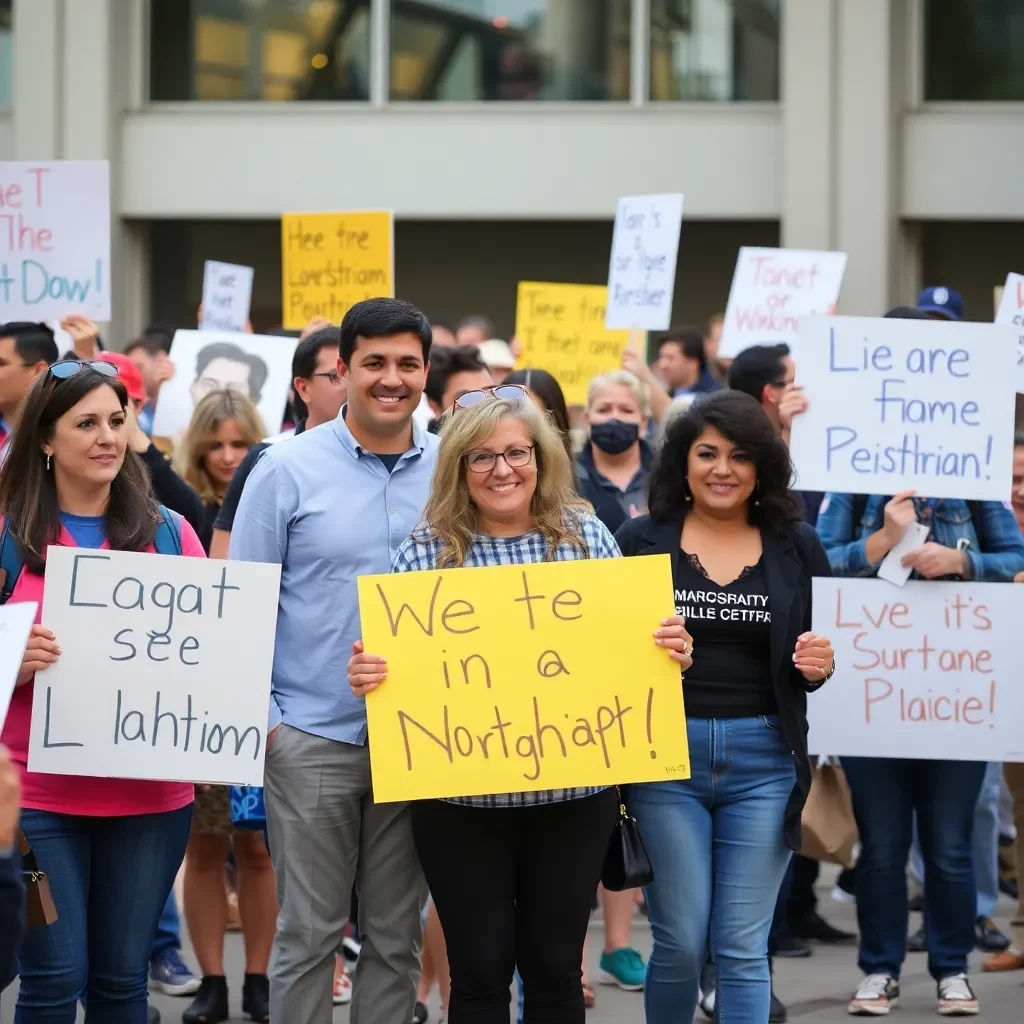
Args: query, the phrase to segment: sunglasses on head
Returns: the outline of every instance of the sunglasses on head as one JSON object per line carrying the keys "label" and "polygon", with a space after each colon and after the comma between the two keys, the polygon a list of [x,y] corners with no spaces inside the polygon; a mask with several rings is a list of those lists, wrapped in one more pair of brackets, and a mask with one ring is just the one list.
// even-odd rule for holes
{"label": "sunglasses on head", "polygon": [[503,384],[468,391],[461,394],[455,399],[453,410],[471,408],[490,398],[509,401],[525,400],[528,396],[528,392],[524,386]]}
{"label": "sunglasses on head", "polygon": [[86,368],[91,369],[103,376],[113,378],[118,376],[119,370],[117,366],[104,360],[95,360],[83,361],[67,359],[56,362],[49,366],[49,371],[56,380],[67,380]]}

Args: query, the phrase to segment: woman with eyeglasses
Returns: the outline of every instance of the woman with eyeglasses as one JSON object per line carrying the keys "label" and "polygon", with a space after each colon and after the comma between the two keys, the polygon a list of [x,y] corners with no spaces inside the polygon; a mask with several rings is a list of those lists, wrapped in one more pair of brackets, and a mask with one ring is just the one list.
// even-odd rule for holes
{"label": "woman with eyeglasses", "polygon": [[[41,870],[47,875],[59,916],[53,925],[28,929],[19,960],[21,981],[15,1018],[18,1024],[75,1020],[79,1000],[84,1001],[87,1021],[146,1022],[148,957],[157,923],[185,851],[193,800],[192,784],[39,774],[26,770],[35,676],[59,660],[61,640],[37,621],[28,642],[0,742],[7,746],[22,778],[22,828]],[[48,546],[154,552],[163,536],[176,535],[183,555],[204,557],[203,547],[189,524],[154,501],[146,468],[127,447],[126,414],[128,395],[109,361],[57,361],[36,380],[26,396],[0,477],[0,517],[24,564],[8,600],[41,602]]]}
{"label": "woman with eyeglasses", "polygon": [[[585,1013],[581,976],[583,942],[605,855],[618,810],[614,789],[582,788],[421,801],[412,806],[414,841],[443,926],[451,972],[450,1024],[495,1024],[509,1020],[509,988],[517,963],[525,987],[525,1022],[582,1024]],[[571,466],[558,432],[521,387],[505,385],[461,394],[443,430],[433,482],[422,524],[398,550],[391,569],[397,572],[616,557],[620,554],[609,532],[575,495]],[[348,675],[354,692],[361,697],[386,681],[387,665],[356,643]],[[684,668],[689,665],[690,640],[680,619],[674,617],[655,627],[658,644]]]}

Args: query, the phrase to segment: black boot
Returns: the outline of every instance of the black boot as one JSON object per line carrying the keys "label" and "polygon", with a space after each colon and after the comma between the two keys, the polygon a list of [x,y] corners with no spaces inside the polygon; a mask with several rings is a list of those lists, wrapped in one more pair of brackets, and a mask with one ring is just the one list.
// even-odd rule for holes
{"label": "black boot", "polygon": [[220,1024],[229,1018],[227,979],[223,976],[204,976],[194,1000],[182,1015],[183,1024]]}
{"label": "black boot", "polygon": [[788,1013],[786,1007],[778,998],[772,988],[770,1002],[769,1024],[786,1024],[788,1017]]}
{"label": "black boot", "polygon": [[269,980],[265,974],[246,974],[243,986],[242,1005],[243,1013],[247,1014],[256,1024],[265,1024],[270,1018],[269,996]]}

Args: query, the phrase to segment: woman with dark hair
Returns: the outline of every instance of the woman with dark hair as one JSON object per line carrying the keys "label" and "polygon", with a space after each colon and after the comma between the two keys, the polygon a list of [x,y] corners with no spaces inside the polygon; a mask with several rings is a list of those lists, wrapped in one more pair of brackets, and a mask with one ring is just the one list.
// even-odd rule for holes
{"label": "woman with dark hair", "polygon": [[[192,784],[38,774],[26,769],[35,677],[60,658],[59,638],[37,621],[29,638],[1,738],[22,778],[22,829],[42,872],[47,875],[59,916],[53,925],[28,929],[20,956],[21,982],[15,1019],[21,1024],[46,1021],[74,1021],[78,1002],[84,999],[87,1021],[146,1021],[149,952],[157,923],[185,851],[193,799]],[[146,468],[137,455],[127,450],[126,412],[128,397],[115,365],[104,361],[62,360],[39,376],[27,394],[0,475],[0,510],[8,544],[14,544],[23,566],[8,597],[11,602],[37,602],[42,608],[43,580],[48,546],[104,548],[121,551],[155,552],[161,537],[177,536],[182,554],[203,557],[203,550],[191,525],[154,501]]]}
{"label": "woman with dark hair", "polygon": [[567,454],[572,462],[574,458],[572,447],[571,430],[567,406],[562,389],[555,377],[546,370],[528,368],[514,371],[505,378],[504,383],[510,385],[519,385],[525,387],[535,402],[548,416],[561,435]]}
{"label": "woman with dark hair", "polygon": [[654,943],[644,988],[647,1024],[669,1024],[690,1019],[697,1004],[699,977],[709,951],[718,968],[716,1020],[768,1021],[771,991],[767,944],[777,894],[792,852],[801,846],[800,814],[812,780],[806,741],[806,695],[829,679],[835,669],[830,641],[811,632],[812,577],[830,575],[827,557],[814,531],[802,522],[799,505],[789,490],[792,469],[787,449],[757,401],[737,391],[709,394],[671,423],[650,479],[649,514],[627,521],[616,536],[624,555],[671,554],[677,615],[684,617],[695,646],[683,686],[692,777],[630,787],[629,807],[639,823],[656,878],[646,892]]}

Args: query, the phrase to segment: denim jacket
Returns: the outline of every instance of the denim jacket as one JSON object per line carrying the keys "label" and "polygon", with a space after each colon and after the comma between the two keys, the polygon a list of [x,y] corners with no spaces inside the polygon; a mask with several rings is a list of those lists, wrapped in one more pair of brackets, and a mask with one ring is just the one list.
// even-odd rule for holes
{"label": "denim jacket", "polygon": [[[1006,504],[988,501],[980,503],[984,520],[985,551],[980,551],[977,536],[967,502],[959,499],[924,499],[932,511],[930,541],[955,549],[962,538],[970,543],[967,552],[971,568],[969,579],[980,582],[1011,582],[1016,574],[1024,569],[1024,540],[1013,513]],[[835,575],[841,577],[870,577],[875,575],[880,563],[870,563],[866,553],[866,539],[882,527],[887,496],[869,496],[860,524],[852,522],[855,497],[851,494],[831,493],[825,497],[817,523],[817,529]]]}

